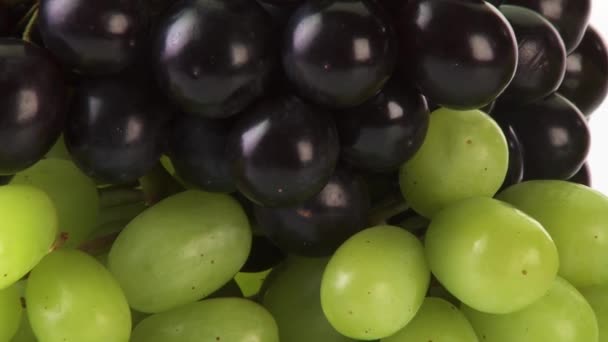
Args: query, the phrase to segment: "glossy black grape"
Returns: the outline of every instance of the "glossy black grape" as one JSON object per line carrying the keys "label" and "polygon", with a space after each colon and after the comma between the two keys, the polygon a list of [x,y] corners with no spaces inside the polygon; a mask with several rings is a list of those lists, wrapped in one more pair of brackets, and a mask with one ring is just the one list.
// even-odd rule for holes
{"label": "glossy black grape", "polygon": [[233,123],[230,119],[209,119],[192,114],[181,114],[174,121],[171,127],[168,140],[168,154],[175,168],[177,175],[183,180],[204,190],[214,192],[231,192],[236,190],[226,153],[226,146]]}
{"label": "glossy black grape", "polygon": [[374,96],[382,87],[392,74],[396,57],[396,41],[387,16],[377,4],[370,0],[329,0],[327,1],[310,1],[299,7],[288,22],[283,43],[283,63],[287,77],[299,91],[300,95],[315,103],[334,108],[343,108],[359,105]]}
{"label": "glossy black grape", "polygon": [[585,163],[577,173],[568,180],[571,182],[577,183],[590,187],[592,186],[592,178],[590,168],[588,164],[589,163]]}
{"label": "glossy black grape", "polygon": [[260,4],[264,9],[272,18],[276,27],[282,30],[285,25],[296,8],[296,4],[284,4],[286,5],[279,4],[275,4],[258,0]]}
{"label": "glossy black grape", "polygon": [[400,70],[413,80],[421,92],[432,102],[444,107],[459,109],[472,109],[482,107],[495,100],[509,84],[515,73],[517,61],[517,45],[513,31],[503,15],[493,6],[482,1],[442,0],[411,0],[401,10],[395,22],[400,35],[401,55],[398,61]]}
{"label": "glossy black grape", "polygon": [[52,146],[59,136],[64,124],[67,101],[67,88],[60,67],[46,51],[22,40],[0,38],[0,174],[14,174],[32,165],[43,157]]}
{"label": "glossy black grape", "polygon": [[503,4],[515,5],[529,8],[541,14],[553,24],[559,32],[565,44],[568,53],[572,52],[580,43],[587,27],[591,10],[591,0],[503,0]]}
{"label": "glossy black grape", "polygon": [[367,173],[361,173],[360,175],[364,181],[365,186],[366,185],[368,194],[369,194],[372,207],[376,207],[389,200],[401,199],[403,195],[402,195],[399,183],[399,177],[398,172],[388,173],[390,174],[382,173],[373,173],[369,172]]}
{"label": "glossy black grape", "polygon": [[148,26],[145,8],[141,0],[40,0],[39,26],[45,46],[66,65],[73,70],[86,74],[105,74],[119,72],[135,61],[139,50],[147,34]]}
{"label": "glossy black grape", "polygon": [[251,250],[248,258],[245,264],[240,271],[252,273],[261,272],[273,268],[286,258],[286,254],[269,240],[266,236],[260,235],[253,235]]}
{"label": "glossy black grape", "polygon": [[346,110],[335,117],[341,144],[341,158],[360,169],[376,172],[388,172],[396,170],[417,152],[425,138],[429,122],[429,110],[425,98],[414,89],[410,89],[400,81],[393,80],[376,96],[362,105]]}
{"label": "glossy black grape", "polygon": [[268,238],[287,253],[312,257],[329,256],[347,239],[368,226],[369,200],[363,184],[359,179],[348,172],[338,169],[321,192],[303,203],[292,207],[278,208],[272,208],[256,207],[255,212],[258,225],[261,231],[265,233]]}
{"label": "glossy black grape", "polygon": [[600,105],[605,99],[608,94],[608,48],[605,42],[600,35],[594,28],[590,26],[578,48],[568,56],[566,75],[564,80],[558,92],[570,100],[587,116],[591,115]]}
{"label": "glossy black grape", "polygon": [[566,71],[566,52],[564,44],[559,34],[552,24],[537,13],[529,9],[517,6],[504,5],[499,8],[511,25],[517,38],[519,50],[516,75],[499,100],[514,103],[519,105],[537,100],[556,91],[562,82]]}
{"label": "glossy black grape", "polygon": [[213,118],[231,116],[241,111],[263,93],[269,73],[276,62],[275,37],[271,18],[257,2],[252,0],[184,0],[173,6],[160,24],[157,35],[154,55],[156,74],[162,87],[168,94],[184,111]]}
{"label": "glossy black grape", "polygon": [[297,204],[313,196],[323,188],[334,170],[338,157],[339,143],[335,126],[330,114],[319,108],[305,103],[294,97],[276,97],[263,101],[250,110],[244,113],[231,133],[228,145],[228,157],[232,164],[232,170],[238,190],[255,203],[266,206],[284,206]]}
{"label": "glossy black grape", "polygon": [[522,145],[524,154],[524,179],[552,179],[567,180],[577,172],[585,161],[589,150],[590,142],[590,133],[584,117],[574,104],[558,94],[554,94],[539,101],[522,106],[507,108],[497,108],[494,115],[512,125]]}
{"label": "glossy black grape", "polygon": [[9,35],[11,29],[9,12],[7,6],[1,3],[0,4],[0,37],[5,37]]}
{"label": "glossy black grape", "polygon": [[159,159],[163,149],[164,133],[171,114],[171,109],[161,101],[157,95],[146,90],[144,85],[119,79],[112,80],[87,80],[76,90],[68,116],[67,126],[64,135],[66,146],[76,164],[88,175],[98,180],[110,183],[125,183],[136,180],[153,167]]}
{"label": "glossy black grape", "polygon": [[504,189],[510,186],[522,182],[524,175],[524,151],[521,142],[512,126],[508,121],[499,116],[495,117],[495,118],[501,129],[506,139],[508,147],[509,157],[508,170],[501,188]]}

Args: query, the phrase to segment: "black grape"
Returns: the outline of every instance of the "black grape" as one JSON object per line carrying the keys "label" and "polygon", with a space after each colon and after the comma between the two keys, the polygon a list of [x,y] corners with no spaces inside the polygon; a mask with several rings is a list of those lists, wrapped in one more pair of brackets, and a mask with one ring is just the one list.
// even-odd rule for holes
{"label": "black grape", "polygon": [[396,41],[386,13],[372,0],[329,0],[327,1],[309,1],[297,9],[287,24],[283,46],[283,63],[287,77],[297,89],[301,96],[315,103],[334,108],[342,108],[355,106],[364,102],[376,94],[390,77],[394,68],[396,56]]}
{"label": "black grape", "polygon": [[590,147],[590,133],[583,115],[574,104],[558,94],[554,94],[541,100],[526,105],[515,107],[498,107],[493,114],[501,121],[511,124],[522,145],[524,154],[524,180],[537,179],[552,179],[567,180],[577,172],[585,161]]}
{"label": "black grape", "polygon": [[600,105],[604,100],[608,93],[608,48],[605,42],[600,35],[594,28],[590,26],[578,48],[568,56],[566,75],[564,80],[558,92],[570,100],[587,116],[591,115]]}
{"label": "black grape", "polygon": [[338,157],[339,143],[335,126],[330,114],[321,109],[303,102],[295,97],[284,96],[265,100],[242,114],[231,134],[228,145],[228,157],[232,164],[232,170],[238,190],[255,203],[266,206],[281,206],[294,205],[307,199],[320,191],[327,182],[335,167]]}
{"label": "black grape", "polygon": [[508,147],[509,157],[508,169],[503,183],[500,189],[505,189],[510,186],[522,182],[524,175],[524,153],[522,145],[514,129],[510,123],[499,116],[495,118],[501,129],[506,139]]}
{"label": "black grape", "polygon": [[0,4],[0,37],[5,37],[9,35],[11,28],[10,22],[10,18],[7,6],[1,3]]}
{"label": "black grape", "polygon": [[257,223],[261,231],[280,248],[288,253],[312,257],[329,256],[347,239],[361,230],[367,227],[370,203],[364,186],[360,179],[343,170],[338,169],[321,192],[301,204],[292,207],[274,208],[256,207],[255,212]]}
{"label": "black grape", "polygon": [[252,273],[261,272],[273,268],[286,258],[286,254],[269,240],[267,237],[260,235],[253,235],[251,250],[248,258],[245,264],[240,271]]}
{"label": "black grape", "polygon": [[341,143],[341,156],[344,160],[357,167],[368,171],[381,172],[394,171],[413,156],[421,146],[427,131],[429,122],[429,111],[426,100],[418,91],[411,89],[400,81],[392,80],[381,92],[372,99],[357,107],[343,111],[335,116]]}
{"label": "black grape", "polygon": [[441,106],[456,109],[473,109],[482,107],[495,100],[506,88],[514,76],[517,62],[517,45],[514,33],[504,16],[493,6],[482,1],[442,0],[411,0],[400,11],[395,22],[400,35],[401,55],[398,61],[400,71],[413,80],[419,89],[431,102]]}
{"label": "black grape", "polygon": [[230,169],[230,164],[227,158],[226,147],[228,136],[233,124],[232,120],[226,119],[209,119],[193,114],[180,114],[174,121],[169,131],[168,144],[168,154],[179,177],[185,181],[204,190],[214,192],[231,192],[236,189]]}
{"label": "black grape", "polygon": [[566,53],[564,44],[559,34],[552,24],[536,12],[523,7],[502,5],[500,10],[508,20],[514,30],[518,43],[519,51],[516,75],[499,100],[515,103],[519,105],[542,98],[556,91],[562,82],[566,69]]}
{"label": "black grape", "polygon": [[67,126],[64,135],[66,146],[78,166],[88,175],[98,180],[110,183],[126,183],[137,180],[153,167],[160,158],[165,138],[164,133],[171,114],[171,108],[162,102],[161,98],[151,91],[147,91],[144,85],[120,79],[111,80],[86,80],[76,90],[68,116]]}
{"label": "black grape", "polygon": [[14,175],[0,175],[0,185],[5,185],[9,183],[13,179]]}
{"label": "black grape", "polygon": [[269,73],[276,62],[272,19],[257,2],[252,0],[184,0],[172,7],[159,25],[153,56],[157,76],[161,86],[167,93],[184,111],[213,118],[232,116],[241,111],[263,93]]}
{"label": "black grape", "polygon": [[58,138],[63,128],[67,103],[67,87],[60,67],[45,50],[21,40],[4,38],[0,38],[0,112],[0,174],[14,174],[32,165],[42,158]]}
{"label": "black grape", "polygon": [[555,26],[561,35],[566,47],[568,53],[572,52],[580,43],[587,27],[591,11],[591,0],[504,0],[503,4],[522,6],[533,10],[541,14]]}
{"label": "black grape", "polygon": [[577,183],[590,187],[592,186],[592,178],[590,168],[588,163],[585,163],[577,173],[568,180],[571,182]]}
{"label": "black grape", "polygon": [[148,26],[145,9],[141,0],[40,0],[40,6],[39,25],[42,38],[46,47],[66,65],[73,70],[86,74],[105,74],[119,72],[135,61],[139,51],[147,34]]}

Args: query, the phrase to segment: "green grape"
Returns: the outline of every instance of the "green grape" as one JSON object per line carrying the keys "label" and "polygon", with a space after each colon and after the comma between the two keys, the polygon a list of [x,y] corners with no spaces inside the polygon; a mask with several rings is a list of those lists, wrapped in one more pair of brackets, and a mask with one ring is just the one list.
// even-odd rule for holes
{"label": "green grape", "polygon": [[264,286],[265,290],[262,294],[262,303],[268,309],[275,319],[279,328],[280,341],[301,342],[319,341],[328,342],[347,342],[352,340],[340,334],[329,324],[322,311],[320,299],[320,289],[322,276],[328,261],[328,258],[305,258],[292,256],[274,270]]}
{"label": "green grape", "polygon": [[476,197],[455,203],[438,213],[432,220],[426,235],[425,244],[427,259],[433,273],[445,288],[462,302],[480,311],[497,314],[508,313],[521,309],[542,297],[548,291],[557,275],[559,261],[557,250],[550,236],[538,222],[508,204],[490,198]]}
{"label": "green grape", "polygon": [[512,204],[540,222],[549,233],[555,242],[560,258],[559,275],[575,286],[579,288],[608,283],[608,197],[590,188],[578,184],[562,181],[547,181],[530,181],[513,186],[499,194],[498,198]]}
{"label": "green grape", "polygon": [[17,331],[13,338],[9,342],[38,342],[33,332],[28,318],[26,314],[23,314],[21,318],[21,322]]}
{"label": "green grape", "polygon": [[142,321],[147,318],[150,317],[150,314],[144,313],[139,312],[135,310],[131,310],[131,318],[132,326],[134,327]]}
{"label": "green grape", "polygon": [[608,342],[608,284],[603,285],[598,285],[580,289],[581,294],[583,295],[591,306],[597,318],[599,330],[599,342]]}
{"label": "green grape", "polygon": [[558,277],[547,294],[529,306],[519,311],[502,315],[489,314],[476,311],[469,307],[463,306],[463,311],[473,326],[480,340],[492,342],[598,342],[598,325],[592,309],[583,296],[571,285],[566,281]]}
{"label": "green grape", "polygon": [[260,272],[251,273],[249,272],[239,272],[234,278],[240,289],[245,297],[253,297],[259,293],[266,278],[271,271],[271,269]]}
{"label": "green grape", "polygon": [[77,247],[93,230],[96,224],[99,212],[99,197],[95,183],[70,161],[59,159],[43,159],[31,167],[17,174],[12,180],[11,184],[19,184],[30,185],[44,191],[51,199],[57,211],[60,233],[67,238],[64,247]]}
{"label": "green grape", "polygon": [[0,290],[0,341],[9,341],[16,333],[19,327],[22,315],[22,305],[21,305],[19,289],[16,284]]}
{"label": "green grape", "polygon": [[232,279],[222,287],[205,298],[219,298],[234,297],[241,298],[243,297],[243,293],[237,282],[233,279]]}
{"label": "green grape", "polygon": [[383,338],[392,335],[404,327],[415,315],[424,300],[430,282],[430,272],[424,256],[424,251],[421,243],[415,236],[403,229],[391,226],[377,226],[360,232],[349,239],[338,249],[330,260],[323,275],[321,285],[321,302],[323,311],[330,324],[340,333],[351,338],[367,340]]}
{"label": "green grape", "polygon": [[33,331],[41,342],[105,342],[110,341],[117,342],[128,341],[131,328],[130,310],[125,297],[117,282],[103,266],[92,257],[78,250],[62,249],[49,254],[33,269],[28,280],[26,291],[27,312]]}
{"label": "green grape", "polygon": [[141,322],[133,331],[131,342],[193,342],[206,341],[243,342],[249,341],[264,342],[279,342],[278,329],[272,316],[262,306],[246,299],[232,298],[217,298],[189,304],[166,312],[153,315]]}
{"label": "green grape", "polygon": [[71,156],[65,144],[63,135],[61,135],[51,149],[45,156],[45,158],[61,159],[66,160],[71,160]]}
{"label": "green grape", "polygon": [[193,190],[180,193],[164,200],[147,210],[130,222],[117,238],[109,254],[109,269],[117,278],[125,292],[131,307],[141,312],[152,313],[160,312],[201,299],[218,289],[232,279],[245,263],[250,252],[252,236],[246,215],[236,200],[225,194],[213,194]]}
{"label": "green grape", "polygon": [[486,114],[478,110],[466,111],[458,111],[440,108],[430,116],[429,130],[422,146],[412,159],[403,165],[400,171],[400,182],[402,193],[407,201],[415,211],[424,216],[431,217],[439,210],[455,201],[477,196],[493,197],[502,184],[508,168],[508,149],[506,140],[499,126]]}
{"label": "green grape", "polygon": [[394,335],[382,340],[382,342],[409,342],[418,341],[425,342],[429,341],[438,342],[477,342],[478,340],[475,332],[466,317],[452,304],[442,299],[429,297],[424,302],[414,319],[404,328]]}
{"label": "green grape", "polygon": [[26,274],[48,253],[56,238],[58,222],[56,211],[51,200],[43,191],[29,186],[15,185],[0,186],[0,290],[6,288],[19,280]]}

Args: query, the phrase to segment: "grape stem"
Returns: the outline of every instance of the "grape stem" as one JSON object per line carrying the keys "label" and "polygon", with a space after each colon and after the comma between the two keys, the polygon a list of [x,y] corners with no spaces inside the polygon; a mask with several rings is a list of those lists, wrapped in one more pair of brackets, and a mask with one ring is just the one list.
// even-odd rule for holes
{"label": "grape stem", "polygon": [[31,37],[32,32],[34,27],[37,22],[39,15],[39,8],[36,6],[37,4],[32,7],[36,7],[33,12],[31,17],[24,31],[22,38],[26,41],[33,44]]}
{"label": "grape stem", "polygon": [[27,24],[31,18],[36,10],[38,10],[39,6],[39,2],[37,1],[35,2],[34,2],[30,8],[17,23],[16,28],[17,28],[21,27]]}
{"label": "grape stem", "polygon": [[368,219],[370,224],[373,226],[386,224],[386,221],[390,218],[408,209],[409,208],[408,204],[404,201],[402,197],[392,197],[388,198],[375,207],[371,209],[370,214]]}

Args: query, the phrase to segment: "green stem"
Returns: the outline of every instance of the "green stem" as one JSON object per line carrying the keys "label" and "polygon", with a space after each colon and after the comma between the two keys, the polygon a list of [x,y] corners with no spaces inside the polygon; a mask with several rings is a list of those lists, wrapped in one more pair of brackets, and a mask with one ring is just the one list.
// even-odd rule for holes
{"label": "green stem", "polygon": [[19,28],[26,25],[29,21],[33,15],[35,11],[39,8],[39,4],[38,1],[36,1],[17,23],[16,27]]}
{"label": "green stem", "polygon": [[32,43],[31,36],[34,26],[36,25],[39,14],[39,10],[36,5],[32,7],[36,7],[24,31],[22,38],[26,41]]}

